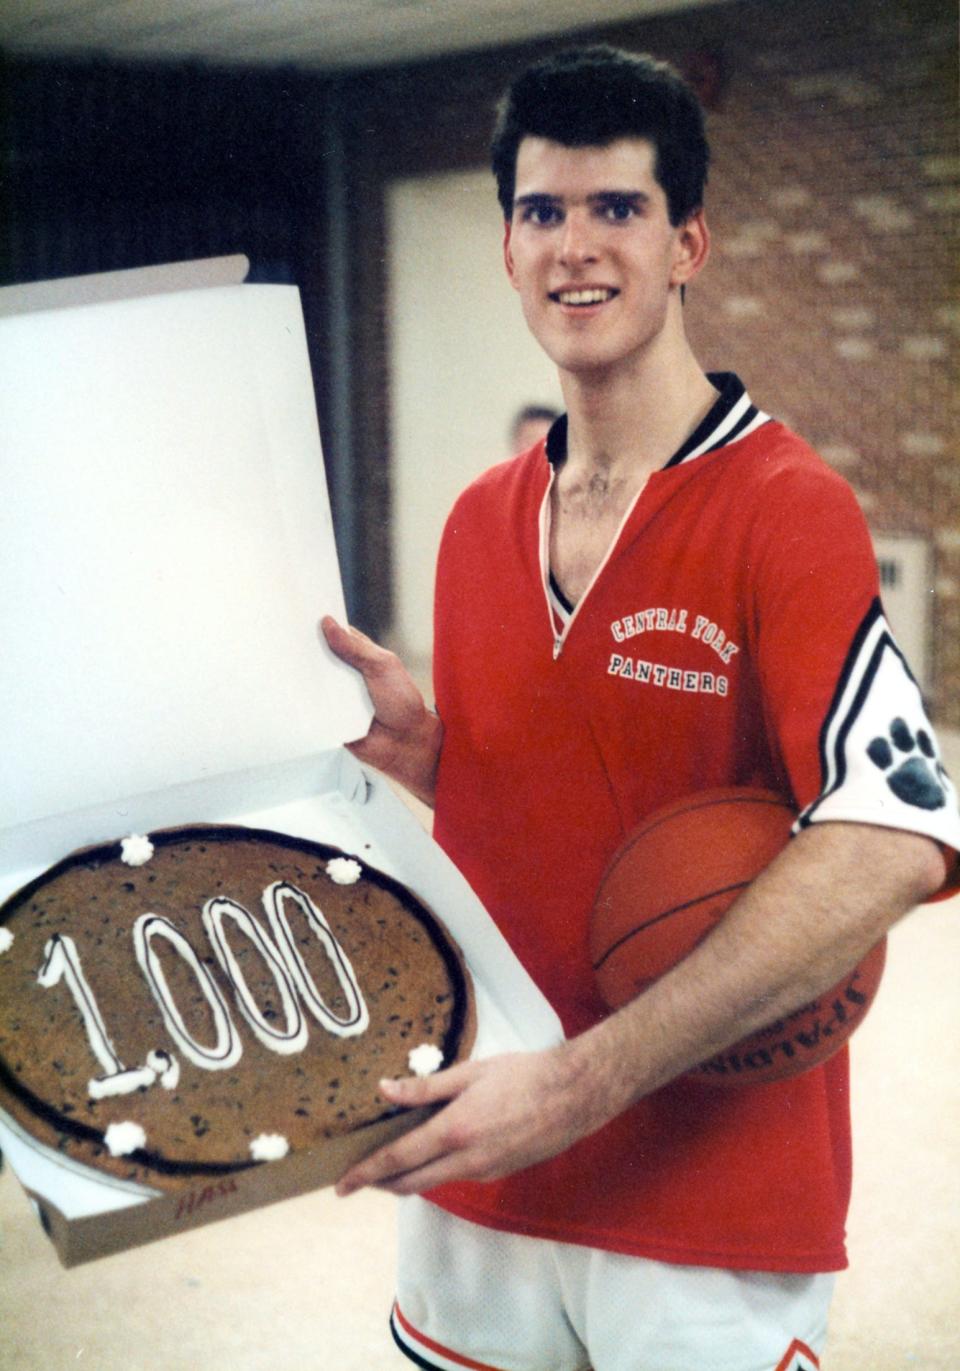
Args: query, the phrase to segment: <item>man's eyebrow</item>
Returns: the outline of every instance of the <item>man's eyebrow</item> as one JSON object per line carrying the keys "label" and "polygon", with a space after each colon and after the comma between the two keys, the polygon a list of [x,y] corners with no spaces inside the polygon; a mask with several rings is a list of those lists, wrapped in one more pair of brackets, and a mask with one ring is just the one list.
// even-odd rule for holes
{"label": "man's eyebrow", "polygon": [[627,202],[638,206],[650,203],[651,198],[649,194],[641,190],[627,189],[613,189],[599,191],[587,197],[590,203],[620,203]]}
{"label": "man's eyebrow", "polygon": [[[591,193],[586,197],[587,203],[600,204],[628,202],[632,204],[641,205],[648,204],[652,198],[646,191],[631,189],[606,189]],[[515,197],[513,206],[548,205],[564,204],[564,197],[546,192],[532,192]]]}
{"label": "man's eyebrow", "polygon": [[525,206],[535,204],[557,204],[562,203],[562,197],[557,196],[546,193],[533,192],[520,196],[514,198],[514,206]]}

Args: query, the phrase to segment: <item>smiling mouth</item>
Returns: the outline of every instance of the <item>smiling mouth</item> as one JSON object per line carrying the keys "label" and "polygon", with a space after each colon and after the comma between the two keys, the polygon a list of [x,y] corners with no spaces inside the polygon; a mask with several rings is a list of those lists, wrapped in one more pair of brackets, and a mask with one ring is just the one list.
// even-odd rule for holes
{"label": "smiling mouth", "polygon": [[549,293],[549,299],[564,306],[582,307],[603,304],[613,299],[619,292],[612,288],[598,288],[563,290]]}

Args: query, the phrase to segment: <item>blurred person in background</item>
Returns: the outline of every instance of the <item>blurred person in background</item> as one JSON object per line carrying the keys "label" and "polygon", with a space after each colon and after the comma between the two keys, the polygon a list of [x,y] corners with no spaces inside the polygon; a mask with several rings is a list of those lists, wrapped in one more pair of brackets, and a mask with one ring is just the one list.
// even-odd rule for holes
{"label": "blurred person in background", "polygon": [[551,407],[535,404],[528,404],[518,410],[511,425],[509,437],[509,450],[512,456],[527,450],[547,435],[552,424],[559,416],[559,411]]}

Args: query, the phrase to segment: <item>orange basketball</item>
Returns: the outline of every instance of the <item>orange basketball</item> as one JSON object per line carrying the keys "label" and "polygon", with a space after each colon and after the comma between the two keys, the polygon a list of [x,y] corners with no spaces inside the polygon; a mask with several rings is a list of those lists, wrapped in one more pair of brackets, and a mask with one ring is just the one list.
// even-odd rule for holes
{"label": "orange basketball", "polygon": [[[600,992],[609,1007],[618,1008],[641,992],[699,945],[738,896],[786,845],[795,816],[791,804],[774,792],[747,787],[705,791],[673,803],[641,822],[614,855],[600,883],[591,919],[590,952]],[[811,1003],[735,1044],[690,1073],[690,1077],[720,1086],[775,1081],[795,1075],[827,1059],[842,1046],[863,1019],[876,994],[885,962],[885,938],[838,984]]]}

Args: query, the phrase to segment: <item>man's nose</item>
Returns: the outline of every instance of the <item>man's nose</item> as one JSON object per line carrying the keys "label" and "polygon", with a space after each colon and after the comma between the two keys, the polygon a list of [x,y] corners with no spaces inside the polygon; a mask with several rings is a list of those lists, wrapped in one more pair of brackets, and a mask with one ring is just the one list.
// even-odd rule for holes
{"label": "man's nose", "polygon": [[578,266],[596,260],[598,250],[593,222],[587,209],[569,209],[561,228],[559,247],[560,260],[568,266]]}

